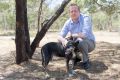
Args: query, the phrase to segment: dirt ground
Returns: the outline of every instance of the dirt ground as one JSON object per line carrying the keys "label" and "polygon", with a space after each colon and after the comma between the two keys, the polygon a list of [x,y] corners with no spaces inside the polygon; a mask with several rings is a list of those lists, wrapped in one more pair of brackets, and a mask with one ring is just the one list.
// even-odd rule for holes
{"label": "dirt ground", "polygon": [[[76,70],[75,70],[77,74],[73,77],[70,78],[66,77],[66,70],[65,63],[65,59],[63,58],[54,57],[52,61],[49,65],[48,67],[49,69],[50,78],[47,80],[120,80],[120,41],[120,35],[116,32],[105,32],[101,31],[103,32],[94,32],[96,39],[96,49],[92,52],[89,55],[91,63],[91,65],[90,69],[86,70],[80,68],[79,63],[76,67]],[[43,69],[41,65],[40,47],[45,44],[45,43],[53,41],[57,41],[57,37],[58,33],[47,33],[43,40],[41,41],[40,46],[39,48],[37,48],[33,57],[33,59],[28,62],[25,62],[20,65],[16,65],[15,62],[15,45],[14,40],[11,40],[15,37],[14,36],[10,36],[8,37],[4,36],[0,36],[0,80],[45,80],[45,75]],[[33,38],[30,39],[33,40]]]}

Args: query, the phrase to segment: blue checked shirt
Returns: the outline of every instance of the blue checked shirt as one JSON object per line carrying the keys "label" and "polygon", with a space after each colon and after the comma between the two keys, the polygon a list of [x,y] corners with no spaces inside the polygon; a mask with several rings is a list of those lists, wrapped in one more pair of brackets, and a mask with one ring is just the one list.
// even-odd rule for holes
{"label": "blue checked shirt", "polygon": [[68,33],[69,31],[71,35],[72,34],[82,33],[86,36],[85,37],[91,40],[95,41],[95,38],[92,31],[92,22],[90,17],[86,15],[82,14],[80,14],[78,21],[74,22],[73,22],[71,18],[66,21],[60,33],[60,36],[65,37],[66,37],[66,36]]}

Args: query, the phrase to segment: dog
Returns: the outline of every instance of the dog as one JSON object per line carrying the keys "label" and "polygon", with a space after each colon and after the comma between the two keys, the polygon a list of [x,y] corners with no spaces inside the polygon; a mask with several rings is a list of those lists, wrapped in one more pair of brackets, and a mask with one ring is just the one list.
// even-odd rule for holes
{"label": "dog", "polygon": [[[48,65],[50,60],[52,60],[52,57],[55,56],[59,57],[63,57],[67,60],[66,61],[67,72],[69,76],[73,75],[76,73],[72,70],[74,70],[74,65],[76,61],[76,60],[80,60],[78,59],[76,59],[76,55],[74,51],[75,50],[75,46],[78,45],[78,42],[75,42],[71,40],[70,39],[65,47],[59,42],[50,42],[46,44],[43,46],[42,45],[41,51],[42,61],[42,65],[45,71],[46,77],[49,77],[49,74],[47,72],[47,65]],[[72,68],[70,69],[69,65],[69,61],[72,60]]]}

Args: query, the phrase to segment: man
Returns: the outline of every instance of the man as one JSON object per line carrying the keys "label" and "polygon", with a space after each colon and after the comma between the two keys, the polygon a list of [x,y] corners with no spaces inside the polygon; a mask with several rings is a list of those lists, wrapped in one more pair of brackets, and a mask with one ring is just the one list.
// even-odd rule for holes
{"label": "man", "polygon": [[80,11],[79,6],[76,5],[78,4],[71,4],[69,8],[70,17],[65,23],[60,33],[60,35],[58,39],[64,46],[66,45],[67,41],[65,38],[68,33],[71,33],[69,34],[73,36],[78,38],[76,39],[79,40],[79,43],[77,47],[82,54],[82,65],[84,69],[88,69],[90,66],[88,53],[94,50],[95,46],[95,38],[92,31],[92,23],[90,17],[86,15],[81,14]]}

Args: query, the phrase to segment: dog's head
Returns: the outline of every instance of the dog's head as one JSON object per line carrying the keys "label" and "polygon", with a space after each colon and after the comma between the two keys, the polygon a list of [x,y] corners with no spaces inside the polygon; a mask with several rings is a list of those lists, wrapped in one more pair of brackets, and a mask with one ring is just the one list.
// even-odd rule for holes
{"label": "dog's head", "polygon": [[78,38],[76,37],[70,36],[66,38],[68,41],[70,40],[74,41]]}
{"label": "dog's head", "polygon": [[78,47],[77,47],[79,43],[79,40],[78,42],[77,37],[71,36],[70,36],[65,39],[68,41],[70,41],[70,44],[72,40],[73,45],[75,48],[75,52],[79,51]]}
{"label": "dog's head", "polygon": [[77,41],[76,42],[72,40],[69,40],[65,48],[65,55],[68,57],[75,57],[76,56],[74,51],[75,51],[76,46],[80,43]]}

